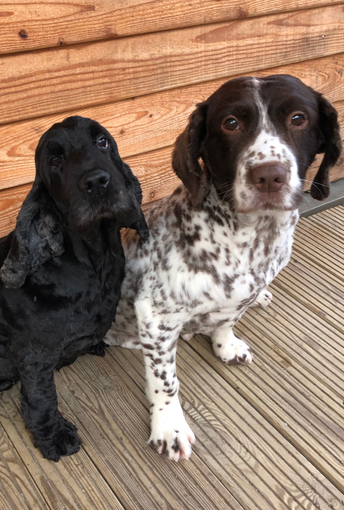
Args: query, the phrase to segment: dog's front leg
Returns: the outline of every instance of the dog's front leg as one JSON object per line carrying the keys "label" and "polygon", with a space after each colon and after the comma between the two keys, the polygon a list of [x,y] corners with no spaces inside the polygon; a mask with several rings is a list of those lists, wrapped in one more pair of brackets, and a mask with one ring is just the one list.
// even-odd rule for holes
{"label": "dog's front leg", "polygon": [[54,373],[51,365],[45,366],[39,363],[27,361],[20,369],[21,387],[21,409],[23,418],[26,426],[31,432],[33,436],[35,445],[41,452],[44,457],[57,462],[62,455],[70,455],[77,452],[80,448],[81,440],[77,434],[75,426],[62,417],[58,411],[57,395],[54,380]]}
{"label": "dog's front leg", "polygon": [[148,443],[159,453],[165,453],[171,460],[188,459],[192,451],[191,446],[195,441],[195,437],[184,417],[178,397],[179,383],[176,374],[176,354],[178,337],[182,326],[167,323],[163,320],[140,320],[140,335],[145,362],[146,376],[146,393],[150,403],[151,425],[151,433]]}

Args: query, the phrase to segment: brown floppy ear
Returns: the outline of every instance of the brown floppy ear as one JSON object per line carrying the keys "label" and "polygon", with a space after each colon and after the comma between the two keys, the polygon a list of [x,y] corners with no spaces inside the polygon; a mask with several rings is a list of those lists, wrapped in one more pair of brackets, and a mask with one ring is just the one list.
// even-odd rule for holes
{"label": "brown floppy ear", "polygon": [[319,125],[321,144],[317,152],[318,153],[324,153],[324,157],[311,186],[311,195],[314,199],[321,200],[328,197],[330,189],[329,174],[330,169],[335,165],[339,158],[342,151],[342,144],[340,134],[340,127],[338,121],[338,113],[329,101],[319,94],[317,93],[318,98],[319,116]]}
{"label": "brown floppy ear", "polygon": [[205,103],[200,103],[190,117],[188,126],[177,138],[172,156],[172,167],[176,174],[181,180],[190,193],[190,198],[194,209],[199,209],[209,188],[209,175],[201,167],[198,160],[201,155],[201,147],[206,135],[206,113],[207,107]]}

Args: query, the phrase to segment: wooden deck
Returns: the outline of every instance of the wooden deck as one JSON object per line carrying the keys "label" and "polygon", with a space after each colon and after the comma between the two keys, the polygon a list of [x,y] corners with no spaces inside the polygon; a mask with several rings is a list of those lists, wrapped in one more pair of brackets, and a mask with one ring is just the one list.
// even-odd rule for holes
{"label": "wooden deck", "polygon": [[78,454],[55,463],[46,461],[33,446],[18,411],[18,385],[0,396],[0,510],[15,509],[117,510],[186,509],[278,510],[283,509],[344,509],[344,205],[299,221],[292,260],[271,286],[275,298],[268,310],[252,309],[247,312],[237,328],[238,336],[248,341],[254,352],[254,363],[249,367],[226,366],[214,357],[207,338],[196,338],[190,343],[180,342],[178,354],[178,374],[180,379],[182,406],[198,439],[191,460],[173,463],[155,453],[147,446],[149,416],[144,391],[143,365],[140,353],[112,347],[103,359],[87,355],[55,375],[61,412],[78,426],[84,445]]}

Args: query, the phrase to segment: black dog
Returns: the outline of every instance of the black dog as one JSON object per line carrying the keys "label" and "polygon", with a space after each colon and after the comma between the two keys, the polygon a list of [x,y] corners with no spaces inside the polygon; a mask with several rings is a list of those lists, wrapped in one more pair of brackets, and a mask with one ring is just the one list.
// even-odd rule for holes
{"label": "black dog", "polygon": [[75,427],[58,413],[56,389],[54,382],[54,369],[70,364],[80,355],[87,353],[104,355],[103,338],[114,319],[124,273],[125,262],[120,237],[120,227],[130,227],[136,229],[144,241],[148,236],[148,231],[140,206],[142,195],[139,182],[119,156],[116,143],[107,130],[94,121],[80,117],[70,117],[50,128],[42,137],[36,150],[36,177],[31,191],[24,202],[19,214],[15,230],[0,241],[1,282],[0,286],[0,391],[10,388],[17,380],[21,379],[21,409],[26,426],[32,432],[35,444],[46,458],[58,461],[61,455],[70,455],[78,451],[81,443]]}

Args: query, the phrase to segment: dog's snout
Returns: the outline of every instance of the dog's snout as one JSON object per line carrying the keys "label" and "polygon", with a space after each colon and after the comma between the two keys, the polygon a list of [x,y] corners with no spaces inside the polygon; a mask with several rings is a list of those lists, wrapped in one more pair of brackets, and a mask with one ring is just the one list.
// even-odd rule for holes
{"label": "dog's snout", "polygon": [[281,190],[282,186],[286,183],[287,179],[287,170],[283,165],[279,164],[264,164],[250,168],[250,179],[253,184],[260,192],[267,193],[277,192]]}
{"label": "dog's snout", "polygon": [[105,189],[108,185],[110,181],[110,174],[103,170],[95,170],[86,174],[80,179],[79,184],[80,189],[90,192],[96,191],[101,191]]}

